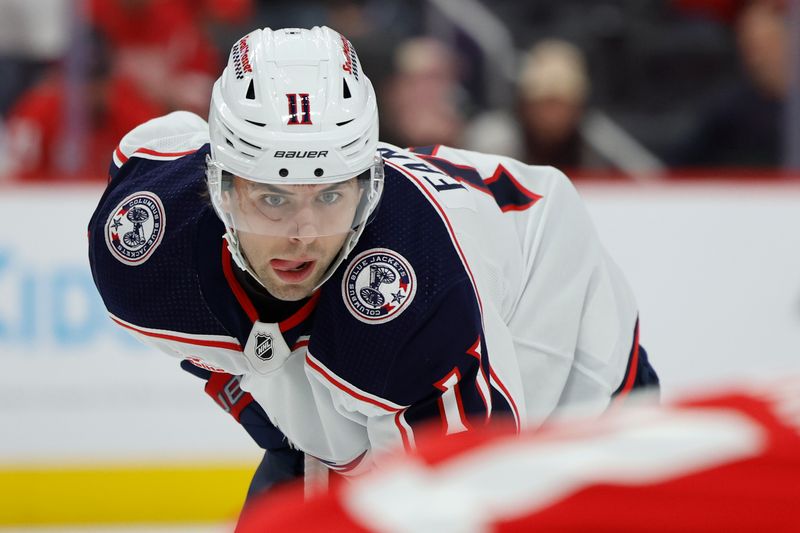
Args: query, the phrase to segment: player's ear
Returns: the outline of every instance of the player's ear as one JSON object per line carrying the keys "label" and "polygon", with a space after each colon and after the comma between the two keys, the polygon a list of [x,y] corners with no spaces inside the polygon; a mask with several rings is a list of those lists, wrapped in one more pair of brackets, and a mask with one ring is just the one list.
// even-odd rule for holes
{"label": "player's ear", "polygon": [[236,205],[238,195],[237,191],[241,186],[240,179],[230,173],[224,172],[223,175],[222,184],[220,196],[222,211],[231,212]]}
{"label": "player's ear", "polygon": [[234,201],[232,197],[233,196],[230,190],[223,190],[220,197],[222,210],[230,213],[230,211]]}

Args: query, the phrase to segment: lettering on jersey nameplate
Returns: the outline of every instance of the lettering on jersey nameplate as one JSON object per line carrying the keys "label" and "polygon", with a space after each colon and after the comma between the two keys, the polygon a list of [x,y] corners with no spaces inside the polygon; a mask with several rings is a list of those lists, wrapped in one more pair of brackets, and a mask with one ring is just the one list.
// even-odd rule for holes
{"label": "lettering on jersey nameplate", "polygon": [[254,370],[260,374],[268,374],[281,368],[292,354],[281,333],[278,324],[270,323],[256,322],[253,327],[244,349],[244,353]]}
{"label": "lettering on jersey nameplate", "polygon": [[365,251],[353,259],[346,269],[342,284],[342,295],[347,308],[356,319],[369,324],[385,323],[399,316],[409,305],[413,299],[416,291],[416,279],[415,274],[408,260],[394,250],[376,248]]}
{"label": "lettering on jersey nameplate", "polygon": [[107,245],[113,256],[122,263],[133,266],[139,266],[149,259],[162,240],[165,229],[165,210],[159,197],[154,193],[147,191],[139,191],[127,197],[117,205],[108,218],[105,229],[105,237]]}

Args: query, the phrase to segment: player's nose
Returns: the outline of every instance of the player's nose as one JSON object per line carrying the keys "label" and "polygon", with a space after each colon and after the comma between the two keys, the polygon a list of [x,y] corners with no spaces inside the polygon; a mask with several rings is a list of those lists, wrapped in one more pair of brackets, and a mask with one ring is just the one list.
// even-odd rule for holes
{"label": "player's nose", "polygon": [[306,206],[295,214],[294,222],[296,226],[296,231],[290,237],[291,240],[301,242],[304,244],[310,244],[320,235],[319,220],[312,207]]}

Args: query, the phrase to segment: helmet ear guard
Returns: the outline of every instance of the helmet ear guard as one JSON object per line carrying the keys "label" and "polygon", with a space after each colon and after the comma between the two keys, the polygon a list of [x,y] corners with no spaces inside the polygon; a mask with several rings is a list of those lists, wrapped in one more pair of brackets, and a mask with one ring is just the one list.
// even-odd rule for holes
{"label": "helmet ear guard", "polygon": [[368,177],[340,253],[320,282],[325,282],[352,250],[379,203],[383,188],[383,161],[378,151],[378,114],[374,89],[362,71],[355,50],[346,38],[326,26],[309,29],[256,30],[240,39],[232,48],[227,66],[213,88],[209,117],[211,153],[207,160],[207,178],[212,204],[226,227],[228,246],[236,264],[258,279],[240,248],[236,215],[231,208],[232,194],[228,177],[232,175],[251,183],[285,187],[341,183],[361,176]]}

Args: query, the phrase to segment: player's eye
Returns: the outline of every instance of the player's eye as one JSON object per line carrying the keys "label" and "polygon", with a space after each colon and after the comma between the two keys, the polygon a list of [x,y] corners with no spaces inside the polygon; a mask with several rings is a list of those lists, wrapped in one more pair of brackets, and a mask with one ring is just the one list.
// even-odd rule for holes
{"label": "player's eye", "polygon": [[318,196],[318,200],[322,203],[326,205],[330,205],[335,203],[339,201],[342,197],[342,193],[335,191],[328,191],[322,193]]}
{"label": "player's eye", "polygon": [[261,203],[267,207],[273,208],[280,207],[286,204],[288,201],[285,196],[273,194],[264,194],[259,199],[260,203]]}

